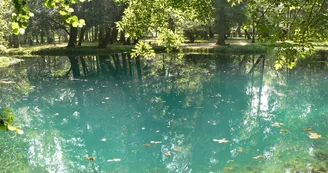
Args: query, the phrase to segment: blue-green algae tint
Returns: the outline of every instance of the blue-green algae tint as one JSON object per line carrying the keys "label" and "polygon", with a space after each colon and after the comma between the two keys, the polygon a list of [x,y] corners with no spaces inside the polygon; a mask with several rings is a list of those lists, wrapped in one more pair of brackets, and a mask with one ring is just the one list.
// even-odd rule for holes
{"label": "blue-green algae tint", "polygon": [[275,60],[272,56],[248,55],[192,55],[160,54],[154,59],[133,59],[126,53],[100,56],[42,57],[26,58],[20,63],[0,70],[0,99],[2,108],[11,108],[16,115],[16,125],[23,128],[25,135],[17,135],[12,132],[0,131],[0,162],[1,172],[56,173],[155,173],[178,172],[184,173],[253,172],[328,172],[328,63],[317,57],[298,61],[294,69],[283,68],[277,72],[274,67]]}

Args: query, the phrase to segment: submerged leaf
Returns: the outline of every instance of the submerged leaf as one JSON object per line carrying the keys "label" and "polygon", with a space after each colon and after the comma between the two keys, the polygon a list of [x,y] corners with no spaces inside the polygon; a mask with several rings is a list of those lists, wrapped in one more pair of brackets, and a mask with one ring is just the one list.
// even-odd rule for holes
{"label": "submerged leaf", "polygon": [[146,143],[148,144],[143,144],[143,146],[148,147],[150,147],[150,144]]}
{"label": "submerged leaf", "polygon": [[290,131],[286,129],[282,129],[281,128],[280,132],[286,133]]}
{"label": "submerged leaf", "polygon": [[314,130],[311,128],[307,128],[303,129],[303,130],[308,132]]}
{"label": "submerged leaf", "polygon": [[230,171],[234,170],[234,167],[224,167],[225,170],[229,170]]}
{"label": "submerged leaf", "polygon": [[166,157],[170,157],[172,155],[170,153],[166,153],[164,154]]}
{"label": "submerged leaf", "polygon": [[253,159],[264,159],[266,157],[262,155],[258,155],[258,156],[253,157]]}

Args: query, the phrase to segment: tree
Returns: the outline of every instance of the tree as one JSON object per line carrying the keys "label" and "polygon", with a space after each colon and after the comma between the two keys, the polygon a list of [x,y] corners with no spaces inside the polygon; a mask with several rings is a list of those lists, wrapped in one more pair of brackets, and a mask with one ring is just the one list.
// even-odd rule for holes
{"label": "tree", "polygon": [[[177,19],[175,24],[178,26],[185,21],[191,21],[200,22],[202,21],[207,22],[210,17],[213,10],[212,4],[211,0],[192,0],[188,1],[170,0],[162,0],[158,1],[146,0],[141,1],[137,0],[125,1],[127,0],[120,0],[128,5],[124,12],[124,15],[121,21],[116,23],[120,31],[124,31],[128,37],[135,38],[139,38],[143,36],[147,33],[151,32],[155,30],[159,31],[159,36],[163,38],[168,36],[172,38],[177,38],[177,36],[171,36],[174,35],[182,35],[181,28],[172,27],[172,19]],[[168,43],[175,40],[169,39],[161,39],[165,42],[162,43],[167,46],[172,44]]]}

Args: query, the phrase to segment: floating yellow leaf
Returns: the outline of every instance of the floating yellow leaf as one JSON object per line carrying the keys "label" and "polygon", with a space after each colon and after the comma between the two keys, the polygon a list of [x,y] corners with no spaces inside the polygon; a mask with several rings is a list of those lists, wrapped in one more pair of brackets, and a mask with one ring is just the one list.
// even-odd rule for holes
{"label": "floating yellow leaf", "polygon": [[148,147],[150,147],[150,144],[146,143],[148,144],[143,144],[143,146]]}
{"label": "floating yellow leaf", "polygon": [[237,151],[241,153],[243,152],[243,149],[241,148]]}
{"label": "floating yellow leaf", "polygon": [[286,129],[282,129],[281,128],[280,132],[286,133],[290,131]]}
{"label": "floating yellow leaf", "polygon": [[266,157],[262,155],[261,155],[259,155],[252,158],[257,159],[262,159]]}
{"label": "floating yellow leaf", "polygon": [[172,155],[170,153],[166,153],[164,154],[166,157],[170,157]]}
{"label": "floating yellow leaf", "polygon": [[229,162],[234,162],[234,160],[229,160]]}
{"label": "floating yellow leaf", "polygon": [[309,132],[310,136],[309,134],[309,138],[314,139],[318,139],[322,137],[322,135],[315,133]]}
{"label": "floating yellow leaf", "polygon": [[85,157],[84,160],[91,160],[92,161],[96,159],[92,156],[88,156],[90,157]]}
{"label": "floating yellow leaf", "polygon": [[225,170],[229,170],[230,171],[234,170],[234,167],[224,167]]}
{"label": "floating yellow leaf", "polygon": [[214,142],[223,143],[228,143],[232,141],[230,141],[225,138],[222,139],[213,139]]}

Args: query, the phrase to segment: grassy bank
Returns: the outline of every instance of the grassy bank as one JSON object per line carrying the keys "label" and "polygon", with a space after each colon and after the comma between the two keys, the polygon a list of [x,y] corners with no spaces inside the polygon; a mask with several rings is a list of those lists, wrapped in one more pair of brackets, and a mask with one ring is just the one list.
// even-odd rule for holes
{"label": "grassy bank", "polygon": [[[114,44],[110,45],[106,48],[101,49],[97,47],[97,43],[83,43],[83,47],[71,48],[66,48],[66,42],[61,44],[53,45],[25,46],[14,49],[8,49],[1,54],[9,56],[22,55],[58,55],[98,55],[116,53],[127,52],[131,52],[135,45],[126,45]],[[272,44],[252,43],[248,40],[240,39],[232,39],[226,41],[227,45],[225,46],[220,46],[216,45],[214,41],[198,41],[195,43],[186,43],[182,44],[180,50],[185,53],[207,53],[238,54],[257,54],[266,53],[270,48],[277,47],[290,47],[295,46],[291,43],[280,43]],[[315,45],[317,50],[328,50],[328,45],[324,42],[318,42],[313,44]],[[153,44],[154,51],[158,53],[165,52],[165,47],[158,45]]]}
{"label": "grassy bank", "polygon": [[[122,45],[116,44],[110,45],[106,48],[101,49],[97,47],[97,43],[84,43],[83,46],[74,48],[66,48],[66,43],[61,44],[53,45],[26,46],[23,46],[19,48],[12,48],[8,49],[1,54],[12,56],[17,55],[97,55],[115,53],[127,52],[131,52],[135,45]],[[180,51],[187,53],[235,53],[233,54],[240,53],[240,54],[247,53],[265,53],[268,47],[258,43],[252,44],[248,43],[244,41],[234,41],[236,42],[229,41],[226,46],[218,46],[213,43],[186,43],[181,46]],[[160,45],[153,45],[154,50],[158,53],[165,52],[165,47]]]}

